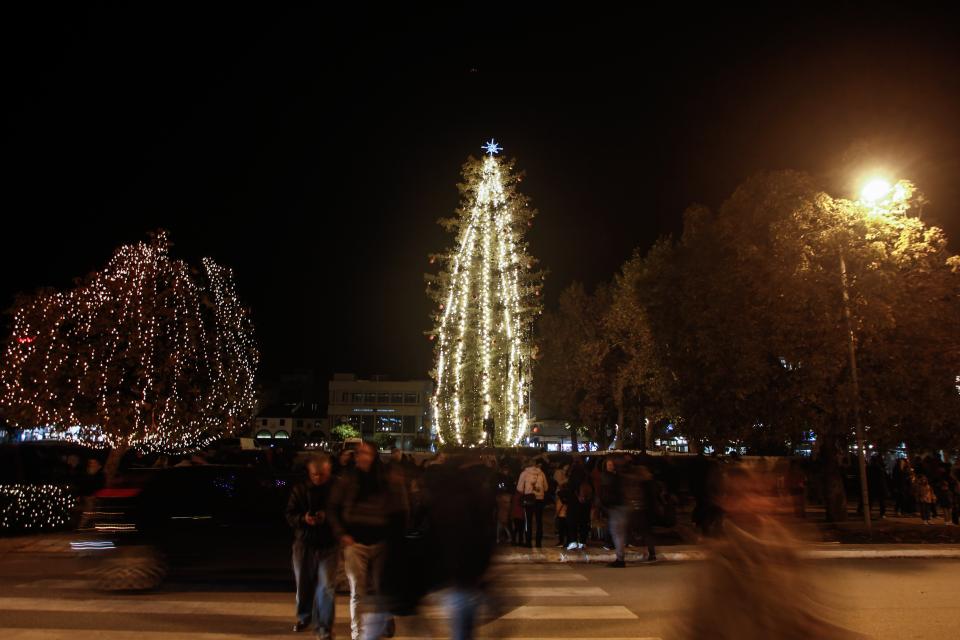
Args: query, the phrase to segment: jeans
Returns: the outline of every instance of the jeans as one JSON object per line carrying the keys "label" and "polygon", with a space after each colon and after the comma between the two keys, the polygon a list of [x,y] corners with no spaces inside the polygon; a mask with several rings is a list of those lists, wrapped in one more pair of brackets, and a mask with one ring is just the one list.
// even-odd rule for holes
{"label": "jeans", "polygon": [[479,590],[466,587],[454,587],[449,590],[446,600],[450,611],[451,640],[469,640],[473,638],[473,631],[476,624],[476,614],[483,596]]}
{"label": "jeans", "polygon": [[608,508],[609,518],[609,528],[613,539],[617,561],[623,561],[625,557],[625,548],[629,531],[630,513],[629,509],[624,506],[617,506]]}
{"label": "jeans", "polygon": [[356,640],[371,637],[380,637],[376,635],[370,635],[388,620],[389,615],[385,619],[367,603],[368,585],[372,586],[374,590],[379,591],[384,559],[385,543],[369,545],[355,543],[344,548],[344,567],[350,590],[351,639]]}
{"label": "jeans", "polygon": [[534,504],[524,507],[526,515],[526,522],[525,541],[527,546],[530,546],[533,534],[533,523],[535,517],[536,519],[536,546],[541,548],[543,533],[543,520],[544,500],[536,500]]}
{"label": "jeans", "polygon": [[293,547],[293,567],[296,584],[296,614],[298,622],[307,623],[312,620],[320,637],[330,637],[334,621],[335,577],[337,562],[336,549],[318,549],[296,542]]}

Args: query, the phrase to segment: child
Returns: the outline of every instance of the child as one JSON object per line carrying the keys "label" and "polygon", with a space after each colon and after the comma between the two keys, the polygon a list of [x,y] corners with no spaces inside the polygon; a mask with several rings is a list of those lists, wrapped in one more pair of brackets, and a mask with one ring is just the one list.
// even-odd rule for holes
{"label": "child", "polygon": [[929,526],[934,503],[935,505],[935,494],[926,476],[922,474],[918,474],[916,484],[917,500],[920,505],[921,511],[921,516],[924,524]]}

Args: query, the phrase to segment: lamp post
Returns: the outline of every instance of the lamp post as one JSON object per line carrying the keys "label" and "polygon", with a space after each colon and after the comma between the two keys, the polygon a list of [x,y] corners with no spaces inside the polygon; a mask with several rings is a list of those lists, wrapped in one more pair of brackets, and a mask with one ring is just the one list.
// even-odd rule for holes
{"label": "lamp post", "polygon": [[[864,522],[867,532],[871,532],[871,518],[867,474],[866,447],[861,414],[859,380],[856,346],[856,339],[851,311],[847,271],[843,246],[839,247],[839,256],[841,283],[844,314],[848,337],[848,353],[853,391],[853,401],[856,441],[859,454],[858,461]],[[882,213],[892,213],[908,200],[912,192],[912,186],[905,182],[898,182],[895,186],[882,177],[875,177],[865,182],[861,190],[859,203],[875,214]]]}
{"label": "lamp post", "polygon": [[848,351],[853,393],[855,429],[856,438],[859,455],[858,460],[861,496],[865,526],[868,534],[871,530],[871,516],[868,490],[865,441],[860,410],[860,396],[856,348],[856,342],[851,314],[846,264],[842,247],[840,251],[840,268],[844,313],[848,336]]}

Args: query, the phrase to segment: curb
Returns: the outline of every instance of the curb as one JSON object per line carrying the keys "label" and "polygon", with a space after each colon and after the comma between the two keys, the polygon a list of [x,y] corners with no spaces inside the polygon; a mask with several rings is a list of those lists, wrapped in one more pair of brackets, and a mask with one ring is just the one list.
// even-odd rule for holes
{"label": "curb", "polygon": [[[801,558],[816,560],[837,559],[960,559],[960,547],[954,546],[947,547],[906,545],[900,546],[893,545],[880,548],[871,548],[862,546],[846,548],[808,548],[799,551]],[[558,550],[548,550],[522,553],[515,552],[494,554],[493,564],[546,564],[550,563],[571,564],[596,564],[607,563],[615,560],[615,553],[606,551],[596,552],[569,552]],[[678,562],[703,561],[709,557],[709,552],[703,549],[681,548],[672,551],[670,547],[660,547],[657,552],[659,561]],[[625,562],[643,562],[645,553],[629,552],[625,554]]]}

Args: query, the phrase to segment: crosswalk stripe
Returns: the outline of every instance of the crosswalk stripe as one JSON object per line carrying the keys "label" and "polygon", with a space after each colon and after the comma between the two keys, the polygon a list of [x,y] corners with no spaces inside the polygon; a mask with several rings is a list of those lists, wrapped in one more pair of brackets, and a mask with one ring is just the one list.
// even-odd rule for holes
{"label": "crosswalk stripe", "polygon": [[497,575],[496,578],[506,582],[579,582],[587,581],[588,579],[585,575],[577,574],[549,573],[540,575],[536,574],[531,574],[525,575],[521,574],[517,574],[505,576]]}
{"label": "crosswalk stripe", "polygon": [[[295,605],[291,602],[259,602],[252,606],[249,602],[231,601],[165,600],[147,599],[129,600],[108,598],[87,600],[54,598],[0,597],[0,611],[58,612],[63,613],[130,614],[195,616],[239,616],[263,619],[291,619]],[[540,619],[544,620],[583,619],[635,619],[635,615],[624,607],[588,605],[567,606],[562,604],[547,606],[520,606],[501,618],[506,619]],[[418,617],[430,619],[443,619],[449,617],[448,608],[431,604],[418,609]],[[335,613],[337,620],[349,619],[348,598],[337,597]],[[571,594],[584,595],[582,589],[570,589]],[[542,591],[534,588],[535,595],[544,595]],[[594,591],[586,595],[598,595]]]}
{"label": "crosswalk stripe", "polygon": [[598,605],[556,606],[540,606],[522,605],[500,618],[504,620],[555,620],[566,619],[589,620],[638,619],[638,616],[624,606]]}
{"label": "crosswalk stripe", "polygon": [[[142,640],[181,640],[185,637],[183,631],[137,631],[133,633],[128,630],[38,629],[0,628],[0,637],[7,640],[128,640],[132,637]],[[264,635],[260,634],[235,634],[200,632],[191,631],[188,636],[192,640],[244,640],[255,638],[262,640],[290,640],[293,634],[289,633]],[[569,637],[551,636],[536,637],[522,636],[508,636],[498,635],[499,640],[569,640]],[[655,637],[621,637],[588,638],[582,637],[577,640],[662,640]],[[409,636],[397,636],[392,640],[426,640],[422,637]],[[494,637],[482,636],[474,636],[479,640]]]}
{"label": "crosswalk stripe", "polygon": [[500,587],[497,591],[504,595],[513,596],[536,597],[585,597],[608,596],[609,594],[603,589],[599,587],[571,586],[562,587],[550,586],[527,586],[523,587]]}

